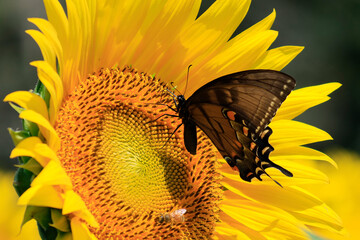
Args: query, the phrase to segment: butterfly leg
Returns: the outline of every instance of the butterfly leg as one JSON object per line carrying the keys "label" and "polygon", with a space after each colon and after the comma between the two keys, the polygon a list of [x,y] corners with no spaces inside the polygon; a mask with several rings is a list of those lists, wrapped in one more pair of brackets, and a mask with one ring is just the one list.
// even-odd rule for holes
{"label": "butterfly leg", "polygon": [[164,114],[155,119],[147,122],[145,124],[151,123],[156,121],[164,116],[176,117],[179,118],[179,116],[178,115]]}
{"label": "butterfly leg", "polygon": [[179,124],[169,137],[165,143],[161,148],[163,148],[168,142],[175,132],[181,127],[183,123]]}
{"label": "butterfly leg", "polygon": [[[178,104],[176,100],[176,96],[177,97],[173,92],[168,89],[166,90],[170,92],[171,96],[173,99],[174,103],[176,107],[177,108],[178,108]],[[168,106],[168,107],[176,112],[177,111],[172,108]]]}

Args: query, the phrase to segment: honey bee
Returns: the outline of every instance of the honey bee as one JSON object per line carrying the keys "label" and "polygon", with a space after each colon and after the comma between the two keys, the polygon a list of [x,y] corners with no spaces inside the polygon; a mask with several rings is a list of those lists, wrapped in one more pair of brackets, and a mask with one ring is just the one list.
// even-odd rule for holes
{"label": "honey bee", "polygon": [[159,222],[162,223],[171,223],[171,225],[175,223],[181,223],[186,221],[184,214],[186,213],[186,209],[179,209],[172,212],[168,213],[166,213],[162,214],[159,218]]}

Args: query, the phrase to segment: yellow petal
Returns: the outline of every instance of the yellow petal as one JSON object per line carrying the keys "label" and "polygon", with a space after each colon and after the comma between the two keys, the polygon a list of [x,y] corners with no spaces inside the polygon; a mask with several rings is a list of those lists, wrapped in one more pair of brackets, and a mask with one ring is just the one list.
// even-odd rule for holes
{"label": "yellow petal", "polygon": [[254,69],[270,69],[279,71],[281,70],[293,60],[304,48],[305,47],[293,46],[282,46],[284,47],[280,47],[273,49],[269,50],[259,59],[257,61],[252,67]]}
{"label": "yellow petal", "polygon": [[337,168],[337,164],[335,161],[325,154],[321,152],[307,147],[299,146],[293,146],[288,148],[284,148],[280,150],[274,149],[276,150],[271,153],[271,159],[276,161],[279,160],[320,160],[328,162],[336,168]]}
{"label": "yellow petal", "polygon": [[292,92],[281,106],[273,120],[274,121],[282,119],[292,119],[299,115],[305,111],[310,108],[331,99],[327,96],[341,86],[341,84],[334,82],[335,83],[330,83],[314,86],[299,89]]}
{"label": "yellow petal", "polygon": [[54,151],[46,144],[41,142],[41,140],[37,137],[28,137],[20,142],[12,151],[10,157],[11,158],[13,158],[21,156],[28,156],[33,158],[43,166],[43,167],[47,165],[47,163],[51,160],[60,163],[60,162]]}
{"label": "yellow petal", "polygon": [[252,183],[239,182],[241,181],[237,180],[238,181],[231,180],[225,180],[221,182],[226,188],[230,190],[234,193],[245,198],[252,199],[262,203],[277,207],[284,210],[289,211],[299,211],[311,208],[322,204],[322,201],[317,198],[304,190],[296,188],[293,186],[284,186],[284,188],[279,187],[275,184],[269,185],[263,184],[261,181],[258,185],[253,183],[257,183],[254,179]]}
{"label": "yellow petal", "polygon": [[62,211],[64,215],[72,213],[86,221],[90,225],[94,227],[99,227],[98,223],[94,217],[89,211],[80,196],[73,191],[71,190],[70,190],[65,193],[65,199],[64,206]]}
{"label": "yellow petal", "polygon": [[[275,31],[269,30],[267,31],[252,35],[247,38],[233,39],[228,42],[219,54],[206,61],[203,66],[201,65],[194,65],[191,71],[191,79],[197,80],[195,82],[191,81],[191,88],[186,92],[190,95],[196,90],[204,84],[220,76],[244,70],[248,70],[253,65],[255,61],[265,53],[268,48],[277,37],[277,32]],[[201,68],[201,72],[196,69]]]}
{"label": "yellow petal", "polygon": [[38,95],[34,93],[26,91],[17,91],[7,95],[4,100],[6,102],[10,101],[15,103],[21,107],[25,109],[32,110],[44,117],[44,118],[48,120],[48,113],[46,104],[42,98]]}
{"label": "yellow petal", "polygon": [[[274,31],[268,31],[275,19],[275,10],[274,12],[261,21],[233,38],[215,51],[215,52],[198,62],[198,60],[191,62],[194,66],[191,71],[192,79],[196,79],[195,85],[192,90],[190,90],[191,93],[196,90],[200,86],[217,77],[231,73],[254,68],[253,66],[258,59],[263,57],[262,56],[275,39],[278,34]],[[185,77],[182,75],[177,79],[181,80]],[[201,68],[201,73],[197,70]]]}
{"label": "yellow petal", "polygon": [[[295,162],[290,159],[286,160],[273,161],[277,164],[283,167],[293,173],[293,177],[289,178],[289,177],[283,175],[281,172],[274,168],[267,169],[267,173],[283,185],[283,186],[288,185],[314,184],[320,184],[329,183],[329,179],[326,174],[318,170],[312,166],[307,166],[307,165]],[[263,179],[272,183],[270,179],[264,177]]]}
{"label": "yellow petal", "polygon": [[41,51],[44,61],[48,62],[55,70],[56,68],[56,57],[55,52],[51,44],[47,38],[41,32],[34,30],[26,30],[28,31],[24,31],[28,34],[33,38],[39,47]]}
{"label": "yellow petal", "polygon": [[258,232],[262,235],[266,237],[266,239],[281,239],[284,235],[289,236],[289,239],[307,239],[305,233],[300,229],[299,222],[292,216],[288,213],[279,209],[270,207],[263,204],[250,201],[246,200],[239,200],[235,205],[233,199],[225,199],[220,208],[226,214],[234,219],[241,219],[241,223],[247,226],[251,226],[252,229]]}
{"label": "yellow petal", "polygon": [[73,191],[67,191],[65,194],[65,201],[63,209],[63,215],[68,214],[73,212],[82,210],[82,209],[86,208],[86,207],[79,195],[78,195]]}
{"label": "yellow petal", "polygon": [[69,177],[67,175],[64,170],[59,164],[54,161],[50,161],[43,169],[40,173],[33,181],[30,186],[56,185],[63,186],[64,186],[69,189],[73,188],[72,187],[71,181]]}
{"label": "yellow petal", "polygon": [[62,102],[64,89],[63,88],[63,84],[61,79],[57,72],[46,62],[44,61],[34,61],[30,63],[31,65],[37,67],[38,75],[38,76],[40,80],[45,86],[49,92],[51,96],[50,103],[50,119],[53,124],[55,120],[55,115],[57,112]]}
{"label": "yellow petal", "polygon": [[343,229],[342,224],[342,222],[338,215],[330,208],[325,204],[320,204],[322,205],[315,206],[311,208],[301,211],[294,211],[292,214],[301,221],[310,226],[316,226],[314,227],[325,229],[331,232],[334,232],[340,234],[339,232]]}
{"label": "yellow petal", "polygon": [[262,32],[270,29],[276,17],[276,12],[274,8],[273,11],[273,12],[267,16],[267,17],[245,30],[235,37],[236,38],[241,38],[250,36],[254,34],[256,35],[257,34],[260,32]]}
{"label": "yellow petal", "polygon": [[49,207],[61,209],[63,205],[63,200],[59,192],[52,186],[35,186],[28,189],[19,197],[18,202],[19,205],[31,205],[36,206]]}
{"label": "yellow petal", "polygon": [[264,204],[270,205],[289,212],[302,222],[307,222],[308,225],[312,221],[321,225],[325,222],[325,226],[336,228],[333,230],[339,230],[341,227],[340,218],[320,200],[312,194],[305,190],[295,186],[289,186],[282,188],[272,186],[260,185],[243,184],[235,181],[227,181],[227,183],[221,183],[234,194],[245,197],[249,199],[253,199]]}
{"label": "yellow petal", "polygon": [[[92,70],[93,71],[105,66],[113,66],[118,63],[120,66],[132,64],[134,52],[143,38],[149,26],[157,15],[160,13],[158,7],[162,8],[166,1],[132,1],[130,5],[128,1],[112,1],[111,4],[105,2],[101,8],[102,14],[98,14],[96,17],[96,26],[94,38],[96,43],[89,53],[88,61],[90,66],[94,66]],[[69,72],[69,76],[74,74]],[[144,21],[146,21],[145,25],[143,26]],[[122,39],[118,39],[120,35]]]}
{"label": "yellow petal", "polygon": [[[169,61],[162,66],[162,71],[172,72],[173,78],[165,79],[165,81],[173,81],[178,84],[179,82],[181,90],[185,84],[183,80],[188,66],[193,63],[194,67],[192,73],[193,79],[197,79],[196,83],[203,84],[215,77],[213,71],[209,73],[207,68],[201,68],[202,77],[197,77],[199,69],[203,64],[209,60],[209,56],[212,56],[216,50],[227,42],[245,15],[249,7],[250,1],[248,0],[221,0],[214,3],[190,26],[180,33],[180,42],[182,46],[182,49],[172,49],[172,61]],[[195,88],[200,86],[196,85]]]}
{"label": "yellow petal", "polygon": [[[245,38],[235,38],[231,40],[226,44],[226,48],[221,53],[214,57],[212,61],[217,63],[212,66],[218,68],[220,75],[223,75],[239,71],[251,69],[251,66],[255,63],[257,59],[261,57],[275,40],[278,34],[278,32],[271,30],[260,32],[260,33],[250,35]],[[209,66],[211,63],[209,61]],[[239,62],[236,64],[234,63]]]}
{"label": "yellow petal", "polygon": [[[159,12],[160,9],[152,6],[156,3],[154,1],[150,7],[149,14],[151,16],[149,20],[149,16],[142,25],[140,31],[144,31],[143,35],[138,33],[139,43],[135,50],[128,49],[125,51],[134,51],[134,53],[128,61],[141,68],[146,68],[148,72],[155,72],[163,76],[167,79],[171,78],[170,76],[166,77],[168,72],[161,70],[166,63],[171,60],[173,55],[169,52],[173,49],[183,47],[173,43],[180,41],[178,40],[179,33],[191,23],[194,21],[198,13],[200,7],[201,1],[195,0],[197,1],[160,1],[157,5],[164,3],[163,9]],[[174,75],[179,74],[183,74],[179,67],[178,73],[173,73]],[[153,16],[153,12],[157,12],[158,16]],[[155,18],[150,24],[151,18]],[[153,30],[157,28],[157,32]]]}
{"label": "yellow petal", "polygon": [[[351,231],[350,233],[344,228],[341,230],[336,232],[332,231],[319,227],[311,226],[312,231],[316,233],[316,235],[321,237],[321,239],[341,240],[358,239],[358,237],[354,236]],[[358,227],[358,224],[357,223],[353,223],[356,224]]]}
{"label": "yellow petal", "polygon": [[38,229],[37,221],[34,218],[26,223],[21,227],[21,232],[16,236],[14,240],[34,240],[38,239],[41,240],[41,238],[39,234]]}
{"label": "yellow petal", "polygon": [[[250,240],[254,239],[259,240],[267,240],[266,238],[259,233],[248,227],[242,224],[241,224],[236,220],[225,214],[221,214],[221,217],[220,217],[223,222],[218,223],[215,229],[215,236],[218,237],[214,239],[225,240],[245,240],[249,239]],[[225,223],[230,223],[231,225],[227,224]]]}
{"label": "yellow petal", "polygon": [[220,0],[215,2],[195,21],[193,25],[185,30],[181,34],[181,41],[185,47],[185,49],[189,50],[186,56],[185,64],[190,64],[196,56],[199,56],[210,50],[216,49],[220,45],[225,43],[230,37],[236,29],[246,14],[250,5],[250,1],[246,0]]}
{"label": "yellow petal", "polygon": [[[57,31],[54,28],[52,24],[48,21],[44,19],[38,18],[29,18],[28,21],[36,25],[48,40],[55,53],[58,60],[59,68],[60,72],[60,76],[61,74],[63,59],[63,52],[61,44],[59,40]],[[56,64],[54,68],[56,71]]]}
{"label": "yellow petal", "polygon": [[[77,85],[79,80],[85,79],[90,72],[92,72],[88,67],[87,61],[88,53],[91,52],[92,31],[93,29],[89,6],[87,1],[81,0],[76,1],[67,1],[67,12],[69,24],[69,41],[73,44],[68,44],[67,47],[66,52],[70,54],[72,59],[70,69],[75,77],[68,78],[67,75],[62,76],[68,81],[69,87],[66,91],[71,91]],[[64,67],[67,68],[66,64]],[[76,75],[80,76],[78,77]]]}
{"label": "yellow petal", "polygon": [[62,42],[62,44],[65,44],[69,33],[69,29],[68,22],[66,15],[59,1],[53,0],[44,0],[44,4],[46,9],[47,17],[49,20],[49,22],[53,25],[57,32],[58,37],[59,35],[60,42]]}
{"label": "yellow petal", "polygon": [[288,148],[294,146],[299,146],[311,143],[328,140],[332,139],[330,135],[324,131],[310,125],[303,123],[295,121],[289,120],[281,120],[272,122],[269,126],[273,129],[273,133],[270,137],[269,141],[277,151],[284,148]]}
{"label": "yellow petal", "polygon": [[[328,183],[329,181],[328,177],[322,172],[316,169],[311,166],[307,166],[303,164],[291,161],[282,160],[274,162],[278,164],[291,172],[295,176],[288,178],[290,177],[285,176],[278,170],[274,168],[269,168],[265,170],[271,177],[277,181],[283,186],[293,185],[308,184],[319,184]],[[220,169],[224,177],[237,181],[241,181],[238,172],[231,169],[227,164],[223,164],[223,165]],[[259,183],[254,178],[252,184],[267,184],[271,186],[274,186],[273,180],[262,174],[263,181]]]}
{"label": "yellow petal", "polygon": [[81,222],[80,219],[76,218],[72,218],[71,221],[71,227],[73,238],[73,240],[97,240],[97,239],[89,230],[85,223]]}
{"label": "yellow petal", "polygon": [[40,132],[41,132],[48,142],[49,146],[55,151],[60,148],[60,141],[58,136],[55,130],[48,120],[46,119],[41,115],[31,110],[25,110],[19,114],[20,118],[28,120],[35,123],[39,126]]}

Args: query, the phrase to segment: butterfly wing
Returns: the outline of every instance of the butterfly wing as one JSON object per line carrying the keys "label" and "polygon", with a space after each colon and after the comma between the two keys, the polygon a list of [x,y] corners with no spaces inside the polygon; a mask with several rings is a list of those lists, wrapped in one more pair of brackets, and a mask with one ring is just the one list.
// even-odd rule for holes
{"label": "butterfly wing", "polygon": [[272,132],[268,125],[282,103],[295,86],[295,80],[286,74],[277,71],[269,70],[252,70],[232,74],[221,77],[205,85],[197,90],[186,102],[186,108],[188,112],[189,118],[186,122],[193,122],[205,132],[231,167],[237,168],[242,179],[249,181],[254,177],[260,179],[260,175],[265,173],[266,167],[275,167],[288,176],[292,176],[291,173],[269,160],[269,153],[273,150],[272,146],[268,143],[268,139]]}

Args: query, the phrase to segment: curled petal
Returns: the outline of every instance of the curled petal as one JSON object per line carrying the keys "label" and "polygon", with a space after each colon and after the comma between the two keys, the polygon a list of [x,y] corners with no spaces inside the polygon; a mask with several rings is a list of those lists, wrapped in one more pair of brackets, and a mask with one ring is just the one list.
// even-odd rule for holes
{"label": "curled petal", "polygon": [[47,144],[43,143],[42,142],[38,137],[28,137],[20,142],[12,151],[10,157],[11,158],[13,158],[21,156],[28,156],[33,158],[43,166],[43,167],[47,165],[50,160],[55,161],[59,163],[61,163],[60,162],[56,154]]}

